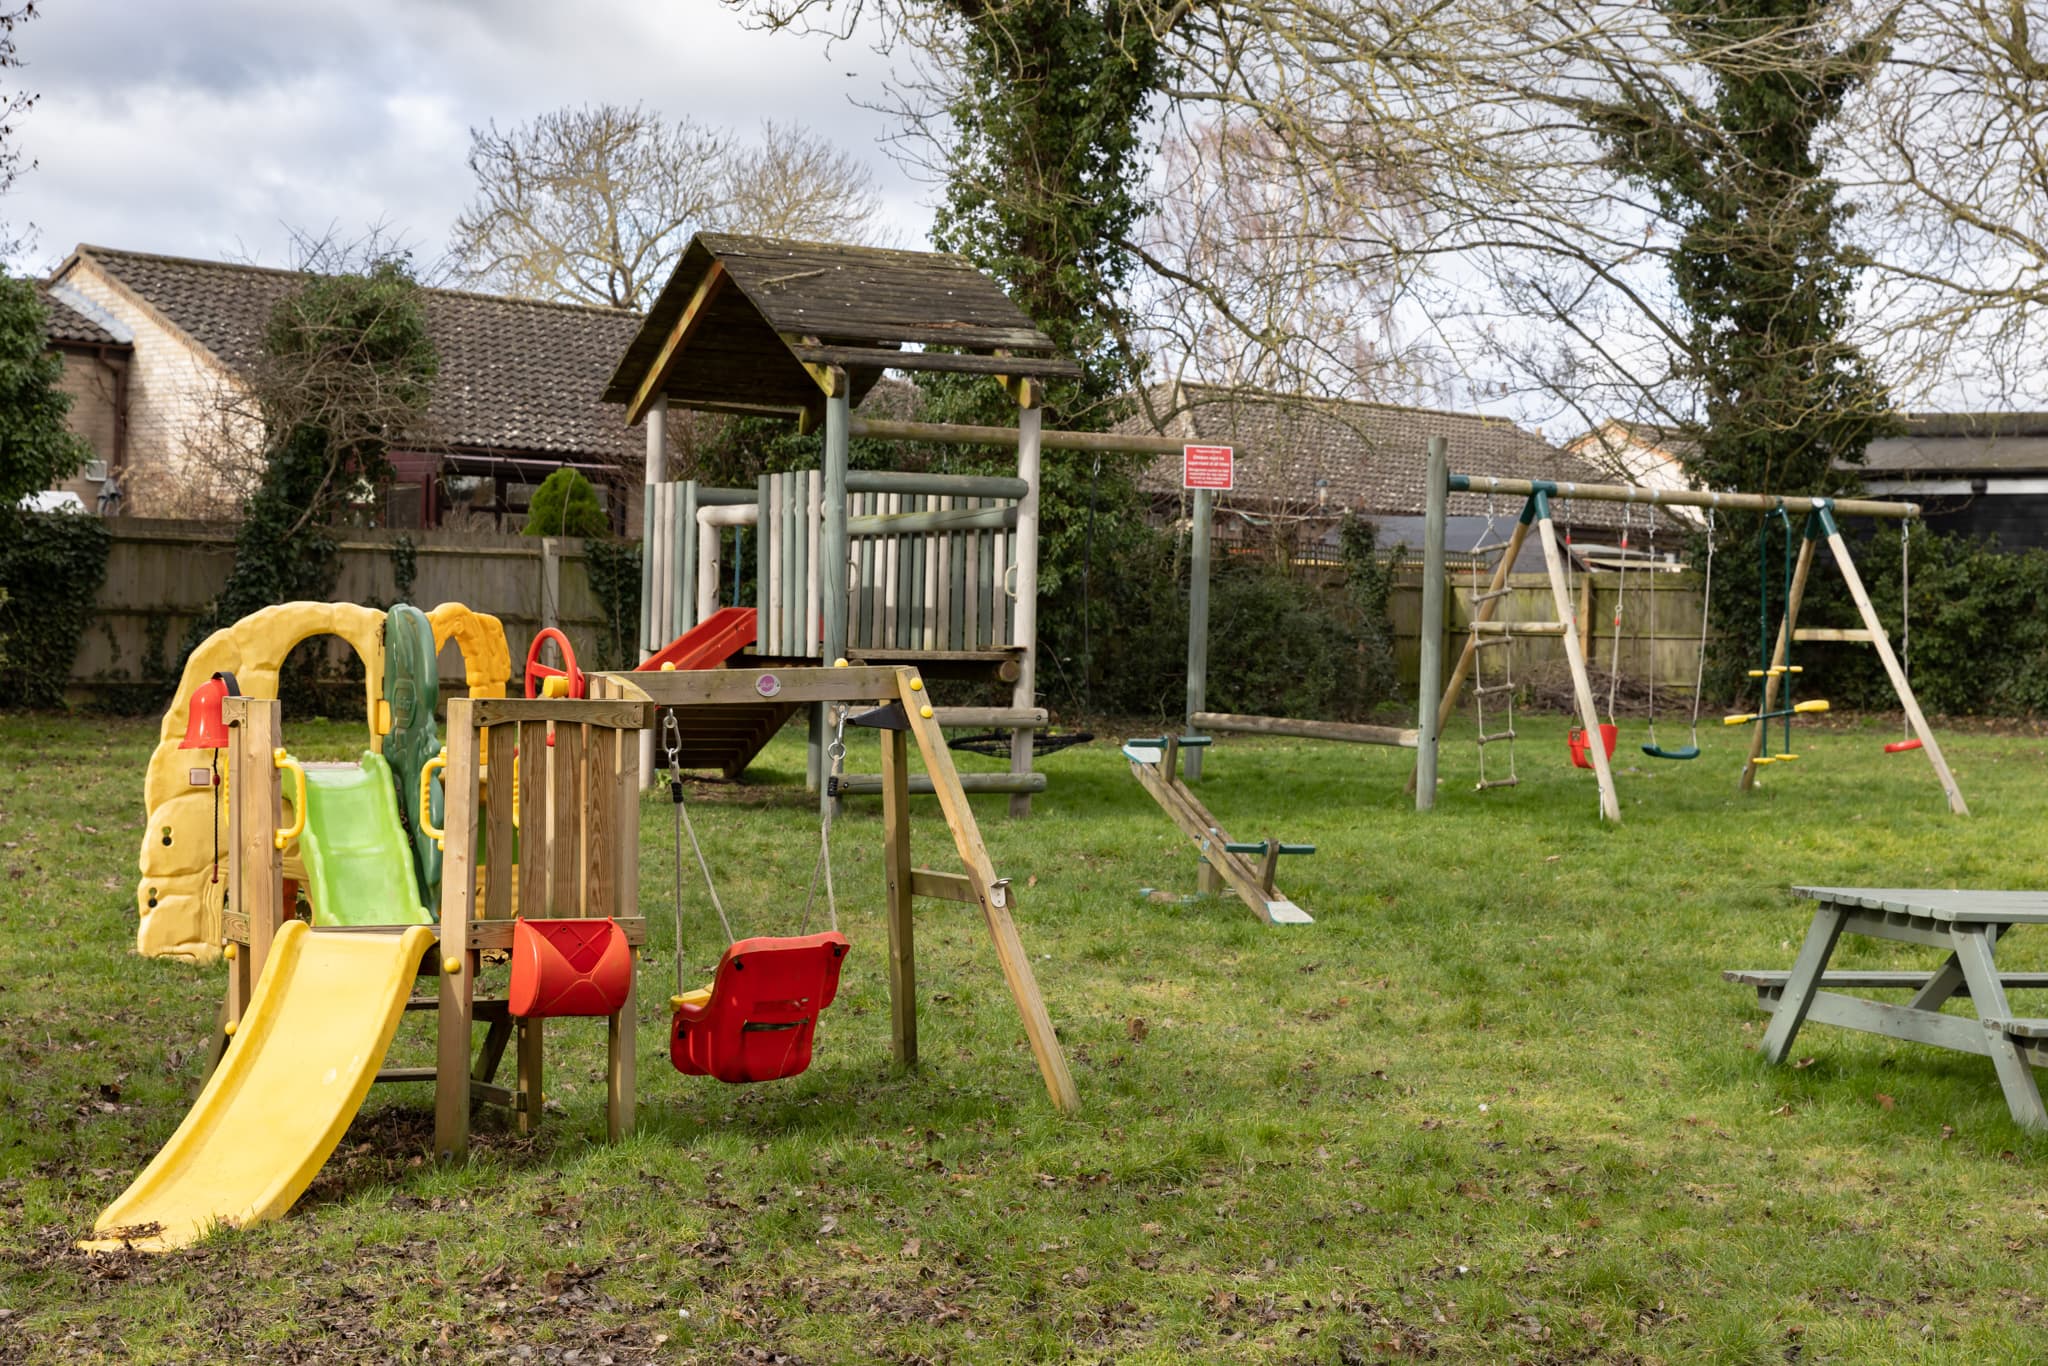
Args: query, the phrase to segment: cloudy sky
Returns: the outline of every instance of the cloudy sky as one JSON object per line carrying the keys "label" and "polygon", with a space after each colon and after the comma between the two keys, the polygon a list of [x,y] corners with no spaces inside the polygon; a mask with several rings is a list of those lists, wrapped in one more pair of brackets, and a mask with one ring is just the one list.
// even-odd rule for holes
{"label": "cloudy sky", "polygon": [[634,103],[747,132],[767,119],[806,123],[870,163],[885,194],[886,231],[905,246],[925,243],[930,192],[897,167],[881,144],[889,123],[856,103],[880,97],[886,63],[864,45],[752,31],[719,0],[358,0],[345,4],[279,4],[269,0],[57,0],[15,35],[39,104],[15,129],[21,150],[39,163],[0,204],[0,219],[16,230],[33,223],[36,236],[16,268],[47,270],[79,242],[289,266],[292,228],[356,237],[377,222],[399,232],[424,265],[438,258],[472,186],[465,160],[471,126],[515,123],[550,108],[588,102]]}

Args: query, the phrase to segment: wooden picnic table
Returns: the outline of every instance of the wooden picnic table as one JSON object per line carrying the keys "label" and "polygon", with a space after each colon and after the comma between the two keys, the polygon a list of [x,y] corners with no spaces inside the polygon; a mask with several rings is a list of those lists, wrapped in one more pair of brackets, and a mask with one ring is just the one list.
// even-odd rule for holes
{"label": "wooden picnic table", "polygon": [[[1817,902],[1813,922],[1790,972],[1729,970],[1723,978],[1755,986],[1761,1009],[1773,1014],[1761,1048],[1768,1061],[1781,1064],[1789,1055],[1795,1035],[1808,1020],[1991,1057],[2015,1123],[2028,1130],[2048,1130],[2048,1115],[2032,1068],[2048,1064],[2048,1018],[2016,1018],[2005,995],[2009,989],[2048,989],[2048,973],[2000,972],[1995,952],[2007,929],[2020,924],[2048,923],[2048,892],[1824,887],[1794,887],[1794,895]],[[1827,971],[1828,962],[1845,933],[1945,949],[1948,955],[1939,966],[1927,971]],[[1907,990],[1912,993],[1904,1003],[1872,999],[1828,988]],[[1942,1012],[1942,1005],[1960,996],[1969,998],[1977,1018]]]}

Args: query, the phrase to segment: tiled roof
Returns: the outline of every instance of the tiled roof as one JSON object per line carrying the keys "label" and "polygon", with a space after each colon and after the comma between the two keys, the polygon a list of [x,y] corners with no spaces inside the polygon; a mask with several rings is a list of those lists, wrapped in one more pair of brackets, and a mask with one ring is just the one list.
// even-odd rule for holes
{"label": "tiled roof", "polygon": [[[1176,409],[1173,386],[1157,386],[1148,394],[1168,436],[1190,441],[1233,445],[1237,452],[1237,488],[1220,499],[1225,506],[1309,509],[1315,505],[1318,480],[1328,480],[1326,507],[1375,516],[1421,515],[1424,511],[1424,469],[1429,438],[1446,437],[1453,473],[1585,483],[1614,483],[1586,463],[1503,418],[1386,404],[1240,392],[1206,386],[1182,385]],[[1578,501],[1559,510],[1558,516],[1584,525],[1620,525],[1621,505]],[[1182,484],[1179,458],[1169,456],[1155,461],[1140,474],[1139,486],[1153,492],[1177,492]],[[1453,494],[1448,509],[1454,515],[1486,515],[1485,495]],[[1153,432],[1153,425],[1142,412],[1118,426],[1125,433]],[[1496,510],[1505,520],[1519,514],[1519,504],[1497,499]],[[1644,514],[1639,507],[1630,516],[1639,524]]]}
{"label": "tiled roof", "polygon": [[[513,453],[536,452],[608,462],[640,462],[645,437],[625,427],[618,409],[600,402],[605,381],[641,324],[640,314],[625,310],[532,301],[442,289],[426,289],[422,294],[428,329],[438,355],[439,371],[424,427],[434,446]],[[308,277],[301,272],[81,246],[75,257],[94,262],[237,373],[248,374],[260,356],[262,331],[275,304]]]}
{"label": "tiled roof", "polygon": [[1906,415],[1904,435],[1871,441],[1859,470],[1865,474],[1894,474],[2037,473],[2048,469],[2048,413],[1926,413]]}
{"label": "tiled roof", "polygon": [[108,346],[127,345],[127,339],[116,336],[100,323],[55,295],[47,284],[38,282],[37,293],[46,313],[46,333],[51,343]]}

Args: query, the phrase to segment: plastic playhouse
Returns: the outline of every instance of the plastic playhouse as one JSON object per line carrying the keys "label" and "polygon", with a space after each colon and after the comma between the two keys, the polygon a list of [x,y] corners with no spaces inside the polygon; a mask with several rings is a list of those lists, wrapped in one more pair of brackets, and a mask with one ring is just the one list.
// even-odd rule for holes
{"label": "plastic playhouse", "polygon": [[[607,1021],[606,1130],[616,1140],[634,1128],[638,1009],[636,957],[647,936],[639,885],[642,734],[662,719],[681,870],[685,766],[723,761],[685,754],[734,726],[751,736],[801,702],[836,704],[841,722],[884,730],[887,898],[896,1058],[916,1060],[909,924],[914,895],[980,903],[1049,1092],[1063,1109],[1077,1106],[1073,1085],[1009,913],[1008,883],[991,868],[920,678],[909,668],[749,669],[737,656],[754,635],[750,609],[713,615],[633,672],[584,674],[559,631],[538,635],[526,661],[524,698],[506,697],[511,658],[500,622],[455,604],[379,612],[338,603],[272,607],[210,637],[192,656],[145,779],[149,822],[137,892],[142,953],[228,963],[215,1067],[180,1126],[81,1244],[92,1249],[171,1250],[219,1228],[281,1217],[313,1180],[376,1082],[433,1086],[436,1154],[465,1155],[474,1105],[502,1106],[528,1132],[543,1114],[543,1021],[571,1016]],[[670,1058],[679,1072],[738,1083],[792,1076],[810,1066],[818,1017],[834,998],[848,948],[831,890],[829,803],[818,858],[833,926],[823,934],[731,940],[709,987],[684,991],[680,973],[669,1016]],[[365,660],[369,736],[359,761],[303,763],[284,747],[277,670],[294,644],[321,633],[341,636]],[[954,873],[908,867],[908,739],[914,736],[966,871]],[[434,1065],[388,1068],[384,1061],[404,1015],[435,1012]],[[450,639],[461,649],[469,695],[441,703],[436,658]]]}

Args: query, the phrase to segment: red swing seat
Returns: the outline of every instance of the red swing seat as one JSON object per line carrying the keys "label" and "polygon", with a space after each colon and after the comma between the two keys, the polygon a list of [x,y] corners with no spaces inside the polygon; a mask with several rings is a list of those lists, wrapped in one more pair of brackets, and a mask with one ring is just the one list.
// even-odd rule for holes
{"label": "red swing seat", "polygon": [[671,1062],[683,1074],[709,1076],[731,1084],[781,1079],[803,1073],[811,1062],[817,1015],[834,1000],[849,939],[835,931],[800,937],[756,937],[735,942],[725,951],[708,992],[676,998],[671,1038]]}

